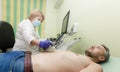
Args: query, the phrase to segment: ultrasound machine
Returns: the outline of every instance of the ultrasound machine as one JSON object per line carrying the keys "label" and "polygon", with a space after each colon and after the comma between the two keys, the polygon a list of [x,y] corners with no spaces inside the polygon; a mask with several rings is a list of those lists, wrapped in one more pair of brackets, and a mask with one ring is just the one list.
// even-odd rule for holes
{"label": "ultrasound machine", "polygon": [[66,50],[73,44],[81,40],[79,39],[81,38],[75,38],[66,42],[65,39],[66,41],[67,37],[76,32],[73,32],[73,26],[71,30],[72,30],[69,34],[68,31],[68,25],[70,13],[70,10],[69,10],[63,19],[63,20],[62,26],[61,33],[56,39],[53,43],[56,49],[65,50]]}

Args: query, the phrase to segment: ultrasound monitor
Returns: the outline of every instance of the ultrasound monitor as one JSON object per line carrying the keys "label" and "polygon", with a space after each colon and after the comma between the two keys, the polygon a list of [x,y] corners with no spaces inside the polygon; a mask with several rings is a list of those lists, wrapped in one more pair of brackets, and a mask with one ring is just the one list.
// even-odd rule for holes
{"label": "ultrasound monitor", "polygon": [[61,34],[63,34],[67,33],[68,23],[69,21],[70,9],[65,16],[63,20],[61,32]]}
{"label": "ultrasound monitor", "polygon": [[61,33],[59,37],[57,38],[56,43],[59,41],[60,41],[64,34],[67,34],[68,23],[69,21],[70,10],[69,10],[63,19],[62,28],[61,29]]}

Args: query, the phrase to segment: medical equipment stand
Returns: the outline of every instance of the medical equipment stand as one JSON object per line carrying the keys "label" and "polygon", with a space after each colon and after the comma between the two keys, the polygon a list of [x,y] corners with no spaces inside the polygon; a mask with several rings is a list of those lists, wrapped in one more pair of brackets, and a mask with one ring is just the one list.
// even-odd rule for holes
{"label": "medical equipment stand", "polygon": [[56,49],[61,50],[68,50],[66,49],[71,48],[69,47],[76,43],[80,41],[81,38],[75,38],[66,42],[65,40],[66,40],[68,35],[66,33],[61,39],[55,46]]}

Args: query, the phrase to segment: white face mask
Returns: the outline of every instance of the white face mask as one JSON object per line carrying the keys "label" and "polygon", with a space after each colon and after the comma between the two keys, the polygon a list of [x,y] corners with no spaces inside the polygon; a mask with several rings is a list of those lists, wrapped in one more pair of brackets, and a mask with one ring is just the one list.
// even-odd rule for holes
{"label": "white face mask", "polygon": [[36,20],[32,22],[34,26],[35,27],[40,25],[41,23],[42,22],[37,19],[34,19]]}

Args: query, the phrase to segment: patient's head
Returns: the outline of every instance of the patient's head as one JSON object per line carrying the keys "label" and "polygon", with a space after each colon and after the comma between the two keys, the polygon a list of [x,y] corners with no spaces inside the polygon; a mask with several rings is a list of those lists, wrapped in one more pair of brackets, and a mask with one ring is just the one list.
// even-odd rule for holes
{"label": "patient's head", "polygon": [[109,57],[110,57],[109,50],[105,45],[95,45],[85,51],[85,55],[89,57],[95,62],[100,63],[108,61]]}

